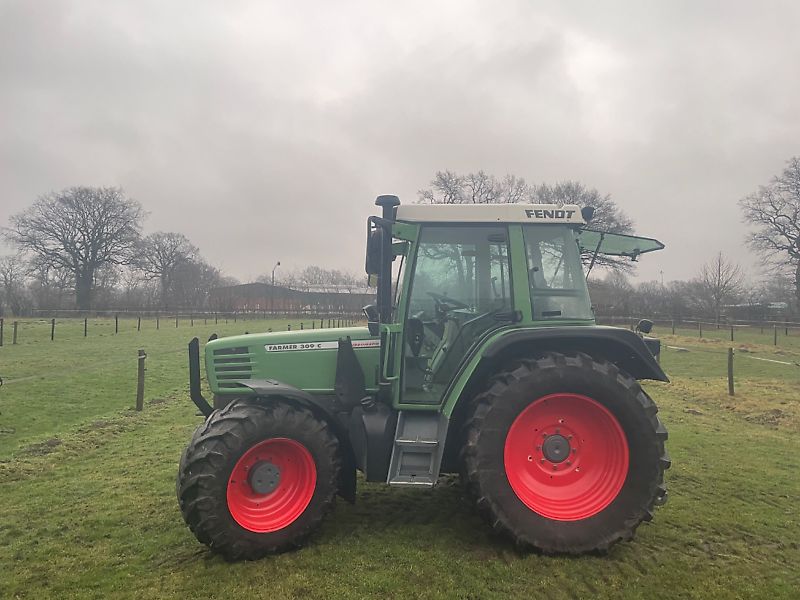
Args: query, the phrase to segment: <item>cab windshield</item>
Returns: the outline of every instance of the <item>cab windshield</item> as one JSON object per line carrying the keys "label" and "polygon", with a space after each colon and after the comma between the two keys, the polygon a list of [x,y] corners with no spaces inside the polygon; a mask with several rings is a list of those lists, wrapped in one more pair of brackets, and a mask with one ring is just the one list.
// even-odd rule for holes
{"label": "cab windshield", "polygon": [[593,319],[593,315],[578,245],[572,229],[558,225],[531,225],[524,227],[524,235],[533,315],[536,320]]}

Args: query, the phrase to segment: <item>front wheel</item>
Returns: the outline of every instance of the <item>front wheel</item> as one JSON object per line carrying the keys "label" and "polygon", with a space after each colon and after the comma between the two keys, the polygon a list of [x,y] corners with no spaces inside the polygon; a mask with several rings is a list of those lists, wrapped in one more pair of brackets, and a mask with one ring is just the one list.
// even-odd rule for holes
{"label": "front wheel", "polygon": [[276,400],[262,401],[240,399],[215,412],[196,430],[188,447],[181,458],[177,480],[178,500],[184,520],[199,540],[231,560],[252,559],[298,546],[316,529],[334,501],[341,464],[338,442],[326,423],[307,410]]}
{"label": "front wheel", "polygon": [[597,361],[584,354],[571,356],[553,353],[539,359],[520,361],[513,369],[495,375],[486,391],[475,398],[466,426],[463,459],[467,481],[482,514],[496,530],[510,537],[520,546],[532,547],[546,553],[606,552],[617,541],[630,539],[641,522],[652,518],[653,507],[667,499],[662,475],[670,463],[664,448],[667,433],[657,416],[657,408],[636,381],[610,363]]}

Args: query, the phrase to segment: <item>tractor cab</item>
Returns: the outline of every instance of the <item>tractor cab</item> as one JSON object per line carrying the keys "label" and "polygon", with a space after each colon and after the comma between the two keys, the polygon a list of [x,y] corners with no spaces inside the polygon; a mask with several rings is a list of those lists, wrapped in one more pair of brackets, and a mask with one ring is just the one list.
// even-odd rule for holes
{"label": "tractor cab", "polygon": [[383,217],[369,217],[366,270],[377,283],[378,306],[365,309],[373,333],[382,335],[383,363],[387,365],[392,397],[397,405],[439,405],[462,363],[482,338],[498,330],[526,326],[544,327],[594,325],[594,316],[587,286],[585,267],[591,269],[599,253],[636,258],[664,246],[653,239],[591,230],[586,226],[594,211],[573,205],[398,205],[395,196],[381,196],[376,203],[384,209]]}

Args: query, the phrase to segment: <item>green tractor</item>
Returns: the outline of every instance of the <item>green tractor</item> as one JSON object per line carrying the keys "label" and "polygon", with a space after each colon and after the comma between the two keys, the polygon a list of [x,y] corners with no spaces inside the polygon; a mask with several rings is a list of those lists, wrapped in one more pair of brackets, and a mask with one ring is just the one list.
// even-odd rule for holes
{"label": "green tractor", "polygon": [[520,547],[561,554],[604,552],[618,541],[630,539],[641,522],[652,520],[654,507],[667,501],[664,472],[671,464],[664,447],[668,434],[657,415],[657,407],[636,380],[669,381],[657,361],[659,340],[646,337],[652,323],[641,321],[639,331],[595,325],[583,267],[602,253],[633,259],[664,246],[656,240],[594,231],[587,226],[594,210],[571,205],[401,205],[396,196],[379,196],[382,217],[368,217],[366,271],[377,288],[376,303],[364,308],[368,326],[242,335],[210,340],[205,346],[205,367],[214,407],[201,395],[199,340],[189,343],[190,395],[205,417],[181,457],[176,489],[183,518],[198,540],[230,559],[250,559],[300,546],[321,522],[338,495],[354,503],[358,470],[366,481],[430,489],[443,473],[460,473],[486,523]]}

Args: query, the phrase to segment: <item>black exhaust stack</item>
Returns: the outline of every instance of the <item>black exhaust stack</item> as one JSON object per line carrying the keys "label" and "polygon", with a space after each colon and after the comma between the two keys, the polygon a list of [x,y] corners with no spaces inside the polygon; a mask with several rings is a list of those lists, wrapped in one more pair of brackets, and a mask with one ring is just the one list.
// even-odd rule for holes
{"label": "black exhaust stack", "polygon": [[[392,258],[392,242],[391,231],[384,228],[382,235],[380,256],[381,256],[377,298],[380,322],[387,323],[391,320],[391,280]],[[374,203],[382,208],[382,218],[387,221],[395,221],[396,207],[400,205],[400,199],[394,195],[379,195]]]}

